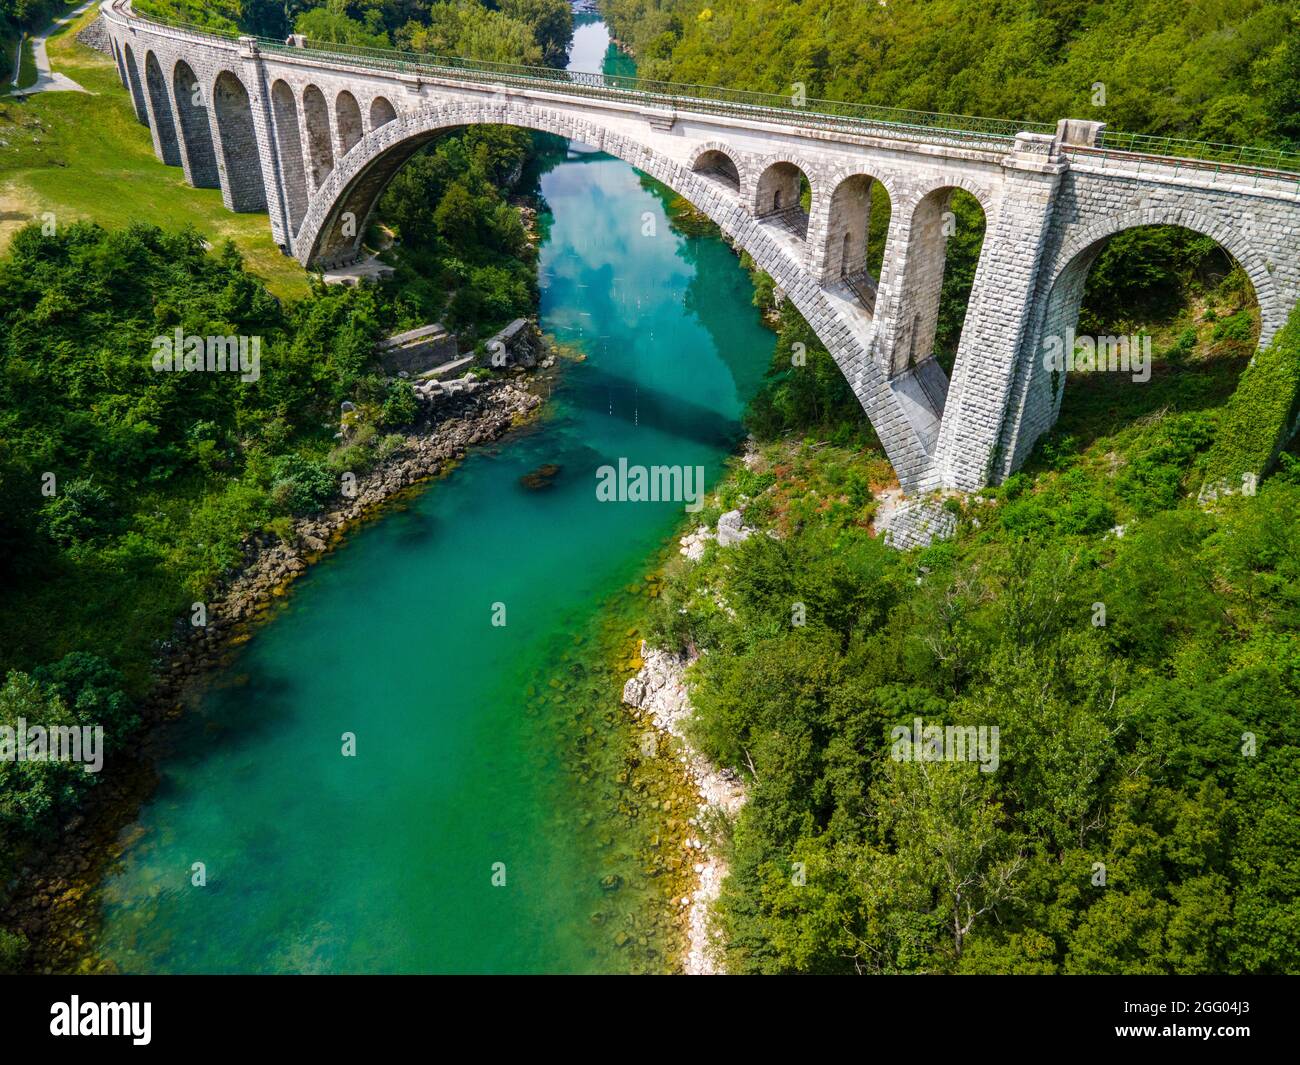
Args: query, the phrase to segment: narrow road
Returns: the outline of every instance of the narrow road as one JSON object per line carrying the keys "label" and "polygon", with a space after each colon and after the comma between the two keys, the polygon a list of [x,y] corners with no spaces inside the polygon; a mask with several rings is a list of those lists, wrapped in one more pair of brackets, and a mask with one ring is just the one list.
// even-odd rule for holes
{"label": "narrow road", "polygon": [[[46,42],[49,36],[77,18],[94,4],[97,0],[89,0],[72,12],[52,22],[45,30],[31,38],[34,61],[37,72],[37,80],[33,85],[20,91],[24,94],[31,94],[44,91],[72,91],[85,92],[86,90],[67,76],[52,71],[46,50]],[[15,85],[18,80],[15,74]]]}

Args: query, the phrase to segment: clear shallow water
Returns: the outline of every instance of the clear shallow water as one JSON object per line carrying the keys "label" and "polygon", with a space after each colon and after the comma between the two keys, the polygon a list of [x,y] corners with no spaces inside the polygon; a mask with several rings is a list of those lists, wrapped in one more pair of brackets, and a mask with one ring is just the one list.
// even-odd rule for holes
{"label": "clear shallow water", "polygon": [[[541,179],[553,216],[540,262],[543,328],[589,355],[586,362],[568,365],[544,420],[493,449],[473,453],[454,473],[399,510],[366,527],[294,585],[288,606],[247,644],[180,724],[155,797],[142,812],[118,871],[103,886],[99,955],[130,971],[336,971],[577,972],[618,968],[614,952],[589,919],[603,899],[593,839],[604,814],[570,778],[551,741],[573,727],[563,694],[549,701],[539,720],[525,715],[529,684],[556,666],[556,649],[587,630],[610,592],[634,580],[681,516],[681,503],[600,503],[595,497],[596,469],[606,463],[702,465],[711,483],[740,435],[739,416],[758,384],[772,344],[751,305],[752,287],[731,252],[715,239],[688,240],[671,233],[662,196],[625,163],[577,146]],[[574,66],[610,53],[603,25],[581,19]],[[561,466],[552,488],[523,489],[518,478],[546,462]],[[345,731],[356,734],[356,758],[340,754]],[[206,864],[206,887],[190,884],[195,861]],[[491,625],[495,603],[505,604],[506,626]],[[493,886],[494,863],[504,864],[505,886]],[[642,236],[647,213],[656,235]]]}

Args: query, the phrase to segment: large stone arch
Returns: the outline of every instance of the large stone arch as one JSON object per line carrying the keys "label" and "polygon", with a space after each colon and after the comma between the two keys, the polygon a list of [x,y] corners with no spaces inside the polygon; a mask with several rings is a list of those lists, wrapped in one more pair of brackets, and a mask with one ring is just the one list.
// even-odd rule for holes
{"label": "large stone arch", "polygon": [[1045,288],[1049,293],[1074,260],[1090,247],[1096,246],[1098,251],[1108,238],[1126,230],[1145,226],[1162,225],[1179,226],[1213,239],[1241,265],[1251,281],[1261,312],[1261,347],[1284,325],[1289,309],[1277,292],[1271,273],[1248,233],[1241,227],[1188,208],[1156,206],[1131,210],[1108,216],[1067,234],[1053,258],[1049,272],[1050,282]]}
{"label": "large stone arch", "polygon": [[[1049,370],[1043,357],[1048,338],[1064,339],[1076,327],[1088,274],[1110,238],[1127,230],[1156,225],[1177,226],[1213,239],[1246,271],[1261,311],[1261,344],[1265,343],[1269,312],[1265,301],[1279,305],[1269,273],[1244,234],[1219,221],[1183,208],[1154,208],[1132,210],[1104,218],[1068,234],[1051,259],[1047,271],[1050,282],[1042,288],[1028,345],[1022,353],[1018,398],[1003,427],[1001,476],[1006,476],[1026,460],[1038,438],[1051,428],[1059,414],[1065,390],[1065,375]],[[1283,311],[1274,328],[1280,328],[1285,315]]]}
{"label": "large stone arch", "polygon": [[282,175],[284,192],[288,207],[291,233],[296,233],[306,213],[309,195],[307,185],[297,103],[293,90],[284,79],[276,79],[271,88],[272,113]]}
{"label": "large stone arch", "polygon": [[162,160],[167,165],[182,166],[178,137],[170,97],[162,71],[154,51],[148,50],[145,60],[145,82],[148,93],[148,100],[153,120],[152,128]]}
{"label": "large stone arch", "polygon": [[238,212],[262,211],[266,209],[267,200],[255,125],[249,94],[239,77],[229,70],[221,70],[212,82],[212,110],[220,146],[220,160],[224,176],[222,183],[223,199],[230,210]]}
{"label": "large stone arch", "polygon": [[403,115],[369,132],[328,177],[312,199],[295,242],[295,254],[304,265],[321,269],[353,261],[361,255],[361,241],[380,195],[396,172],[421,148],[448,131],[471,124],[511,125],[556,134],[618,157],[673,189],[715,221],[735,246],[749,254],[759,268],[768,272],[820,335],[854,391],[877,432],[906,492],[918,487],[929,463],[927,448],[903,411],[885,376],[866,349],[867,340],[843,317],[819,286],[801,283],[804,275],[778,234],[738,209],[734,193],[690,167],[694,159],[678,163],[635,138],[559,111],[506,101],[436,104]]}
{"label": "large stone arch", "polygon": [[309,84],[302,91],[302,114],[308,152],[309,172],[313,189],[318,189],[327,181],[334,169],[335,163],[333,150],[328,102],[323,92],[314,84]]}
{"label": "large stone arch", "polygon": [[172,87],[180,129],[179,145],[187,180],[195,188],[219,188],[220,182],[210,119],[201,88],[192,68],[183,60],[178,60],[173,68]]}
{"label": "large stone arch", "polygon": [[135,59],[134,52],[128,42],[124,46],[124,60],[131,97],[136,116],[139,122],[147,126],[149,124],[147,107],[139,73]]}

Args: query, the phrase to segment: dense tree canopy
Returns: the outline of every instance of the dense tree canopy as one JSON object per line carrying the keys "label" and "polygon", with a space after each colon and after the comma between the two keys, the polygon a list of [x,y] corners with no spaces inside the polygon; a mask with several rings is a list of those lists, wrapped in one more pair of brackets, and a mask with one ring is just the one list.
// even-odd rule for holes
{"label": "dense tree canopy", "polygon": [[[861,525],[856,452],[773,449],[773,473],[738,472],[719,505],[745,504],[747,520],[778,535],[757,535],[678,572],[662,595],[658,641],[703,652],[692,673],[696,741],[711,758],[747,776],[750,796],[728,844],[732,869],[720,907],[728,967],[739,972],[1295,973],[1300,953],[1300,866],[1295,857],[1300,817],[1300,479],[1283,474],[1215,511],[1115,506],[1101,525],[1077,523],[1068,512],[1108,480],[1077,457],[1037,481],[1037,508],[1059,516],[1033,525],[1022,521],[1023,477],[972,508],[959,540],[910,559],[883,546]],[[932,724],[999,729],[1000,758],[993,773],[970,761],[903,762],[891,757],[891,729]],[[1194,452],[1165,452],[1159,463],[1176,482],[1187,476]],[[1134,459],[1154,425],[1135,430],[1120,448]],[[1122,511],[1130,527],[1121,538],[1104,536]]]}
{"label": "dense tree canopy", "polygon": [[634,46],[643,76],[791,94],[794,83],[804,82],[808,96],[922,110],[1053,122],[1062,117],[1098,119],[1123,130],[1245,144],[1298,145],[1296,99],[1300,89],[1300,18],[1287,0],[1227,0],[1189,5],[1181,0],[1135,0],[1117,5],[1100,0],[992,0],[975,8],[963,0],[892,0],[887,4],[830,0],[608,0],[602,6],[620,38]]}

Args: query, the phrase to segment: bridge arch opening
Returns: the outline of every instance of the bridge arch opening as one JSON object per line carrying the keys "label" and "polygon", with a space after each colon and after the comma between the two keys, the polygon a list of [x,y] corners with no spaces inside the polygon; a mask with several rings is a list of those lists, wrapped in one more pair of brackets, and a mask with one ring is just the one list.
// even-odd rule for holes
{"label": "bridge arch opening", "polygon": [[382,96],[376,96],[369,107],[370,127],[371,131],[396,119],[396,112],[394,107],[388,99]]}
{"label": "bridge arch opening", "polygon": [[213,110],[220,138],[225,181],[221,184],[230,209],[237,212],[264,211],[267,201],[254,120],[248,92],[237,76],[226,70],[220,72],[213,85]]}
{"label": "bridge arch opening", "polygon": [[180,142],[190,184],[199,188],[218,188],[220,184],[214,144],[208,110],[204,103],[201,87],[192,69],[184,60],[179,60],[173,69],[172,86],[180,129]]}
{"label": "bridge arch opening", "polygon": [[805,172],[796,164],[786,161],[777,161],[766,167],[761,173],[756,186],[754,206],[756,218],[765,219],[803,241],[807,240],[813,195],[812,186]]}
{"label": "bridge arch opening", "polygon": [[907,309],[894,352],[895,372],[906,371],[934,357],[947,375],[952,372],[988,221],[979,199],[960,187],[944,186],[927,192],[914,207],[908,224],[902,285]]}
{"label": "bridge arch opening", "polygon": [[1134,225],[1094,239],[1072,255],[1053,279],[1029,364],[1023,423],[1013,457],[1023,461],[1039,438],[1053,427],[1076,448],[1086,446],[1098,431],[1097,410],[1107,411],[1112,427],[1166,411],[1185,411],[1227,399],[1259,344],[1260,308],[1256,286],[1244,264],[1212,236],[1177,224]]}
{"label": "bridge arch opening", "polygon": [[156,126],[155,131],[164,161],[167,165],[181,166],[181,159],[178,138],[170,99],[162,72],[155,54],[151,49],[146,55],[145,66],[145,80]]}
{"label": "bridge arch opening", "polygon": [[334,160],[327,100],[321,90],[312,83],[303,90],[303,111],[306,130],[313,188],[319,189],[333,172]]}
{"label": "bridge arch opening", "polygon": [[835,187],[828,202],[826,224],[826,239],[821,279],[823,284],[842,284],[847,286],[869,312],[873,312],[892,214],[892,205],[888,191],[882,182],[865,173],[848,175]]}
{"label": "bridge arch opening", "polygon": [[703,152],[697,157],[692,166],[693,171],[723,184],[733,192],[739,194],[741,187],[741,181],[739,169],[734,161],[725,152],[715,149],[710,149]]}
{"label": "bridge arch opening", "polygon": [[341,154],[346,155],[361,139],[364,133],[360,108],[356,99],[351,92],[344,90],[337,95],[335,105],[336,122]]}
{"label": "bridge arch opening", "polygon": [[308,193],[297,103],[293,91],[283,79],[273,82],[271,93],[273,118],[292,233],[296,233],[307,211]]}
{"label": "bridge arch opening", "polygon": [[131,95],[137,118],[141,124],[148,125],[148,114],[143,91],[133,52],[129,44],[124,44],[124,51],[125,63]]}

